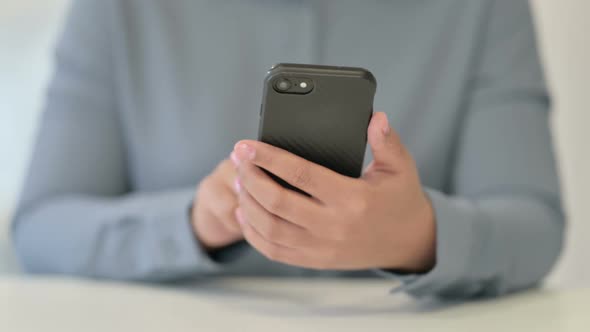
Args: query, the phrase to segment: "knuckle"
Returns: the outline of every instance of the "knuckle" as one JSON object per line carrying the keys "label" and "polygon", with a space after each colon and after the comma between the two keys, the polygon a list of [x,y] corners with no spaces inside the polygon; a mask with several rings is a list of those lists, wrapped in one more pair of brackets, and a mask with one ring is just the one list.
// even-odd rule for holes
{"label": "knuckle", "polygon": [[370,207],[371,195],[370,189],[365,185],[361,185],[354,189],[354,194],[349,196],[347,202],[348,206],[352,213],[352,214],[356,216],[365,215],[368,211]]}
{"label": "knuckle", "polygon": [[280,211],[284,208],[285,194],[284,190],[280,188],[275,191],[276,192],[271,193],[268,204],[268,210],[271,212],[276,214],[276,213]]}
{"label": "knuckle", "polygon": [[311,181],[311,176],[308,165],[300,165],[295,167],[292,177],[293,185],[296,187],[304,187],[308,185]]}
{"label": "knuckle", "polygon": [[393,155],[396,157],[404,157],[405,155],[405,150],[403,145],[392,141],[389,141],[387,144],[390,151],[392,151]]}
{"label": "knuckle", "polygon": [[255,160],[266,167],[268,167],[272,166],[275,160],[274,159],[273,155],[270,153],[256,153],[254,159],[255,157]]}
{"label": "knuckle", "polygon": [[361,216],[366,214],[369,208],[369,204],[367,200],[367,199],[360,197],[350,203],[350,208],[352,211],[353,215],[357,216]]}
{"label": "knuckle", "polygon": [[273,241],[274,240],[280,240],[281,230],[278,224],[273,220],[274,221],[271,221],[267,222],[261,231],[266,239]]}

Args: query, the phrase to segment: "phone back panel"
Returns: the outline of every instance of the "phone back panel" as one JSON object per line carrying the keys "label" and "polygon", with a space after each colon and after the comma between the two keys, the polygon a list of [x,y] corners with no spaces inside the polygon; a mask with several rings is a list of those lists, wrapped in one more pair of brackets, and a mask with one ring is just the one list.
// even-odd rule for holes
{"label": "phone back panel", "polygon": [[[310,161],[324,166],[349,177],[360,177],[366,146],[368,125],[373,111],[373,102],[376,89],[376,81],[369,71],[359,68],[307,65],[281,64],[273,67],[267,76],[265,84],[259,131],[259,140],[289,151]],[[308,94],[290,94],[276,92],[272,83],[281,76],[293,76],[304,77],[314,81],[314,89]]]}

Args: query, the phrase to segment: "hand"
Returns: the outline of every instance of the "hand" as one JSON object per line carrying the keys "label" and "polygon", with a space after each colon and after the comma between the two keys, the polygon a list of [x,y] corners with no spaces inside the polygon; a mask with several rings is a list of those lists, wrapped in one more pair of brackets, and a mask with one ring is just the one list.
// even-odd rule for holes
{"label": "hand", "polygon": [[201,244],[207,251],[221,248],[243,239],[242,231],[237,222],[234,212],[238,204],[237,196],[234,189],[232,189],[236,180],[236,172],[231,161],[223,160],[214,171],[199,184],[198,190],[193,204],[192,217],[192,222],[194,231]]}
{"label": "hand", "polygon": [[[368,133],[368,140],[375,158],[360,180],[344,176],[278,148],[257,141],[242,141],[237,143],[232,156],[238,168],[238,181],[239,206],[236,210],[236,217],[242,228],[246,240],[256,249],[271,260],[306,268],[351,270],[374,268],[400,269],[410,272],[422,272],[433,268],[435,253],[435,225],[433,209],[421,186],[416,166],[412,158],[388,123],[385,114],[376,112],[371,121]],[[280,186],[256,166],[267,170],[312,196],[308,197]]]}

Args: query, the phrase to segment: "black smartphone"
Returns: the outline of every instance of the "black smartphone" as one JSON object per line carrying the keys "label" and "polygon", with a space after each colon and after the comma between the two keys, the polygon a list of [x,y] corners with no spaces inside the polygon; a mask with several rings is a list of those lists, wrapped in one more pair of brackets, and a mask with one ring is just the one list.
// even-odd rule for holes
{"label": "black smartphone", "polygon": [[[361,175],[367,139],[367,128],[373,112],[373,104],[377,84],[372,72],[361,68],[282,63],[272,67],[268,73],[264,82],[264,92],[260,115],[259,140],[286,150],[312,162],[329,168],[343,175],[357,178]],[[284,181],[277,179],[282,184],[290,188]]]}

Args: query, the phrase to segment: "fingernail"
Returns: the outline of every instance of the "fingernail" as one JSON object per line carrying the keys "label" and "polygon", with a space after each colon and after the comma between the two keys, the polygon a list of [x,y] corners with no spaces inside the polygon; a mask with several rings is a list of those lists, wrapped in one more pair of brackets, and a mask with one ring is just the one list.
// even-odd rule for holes
{"label": "fingernail", "polygon": [[249,145],[245,143],[238,143],[236,147],[235,148],[236,155],[239,160],[239,161],[248,160],[253,160],[255,156],[255,152],[254,148]]}
{"label": "fingernail", "polygon": [[245,220],[243,214],[241,210],[241,208],[237,208],[235,212],[236,218],[239,224],[241,225],[245,225]]}
{"label": "fingernail", "polygon": [[240,178],[236,178],[234,181],[234,187],[237,194],[238,192],[238,195],[241,191],[241,183],[239,179]]}
{"label": "fingernail", "polygon": [[230,158],[233,163],[235,167],[238,167],[240,163],[240,161],[235,152],[232,151],[231,155],[230,153]]}

